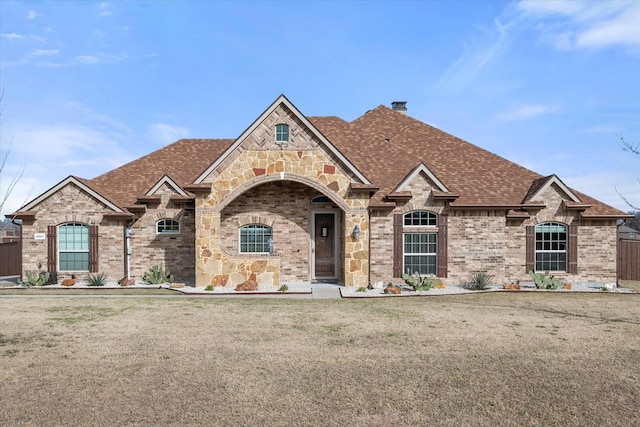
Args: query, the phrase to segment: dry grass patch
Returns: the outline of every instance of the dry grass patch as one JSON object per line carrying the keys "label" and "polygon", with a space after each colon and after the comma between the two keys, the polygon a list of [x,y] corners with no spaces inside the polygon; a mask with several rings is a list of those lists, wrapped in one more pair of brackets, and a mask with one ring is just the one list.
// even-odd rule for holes
{"label": "dry grass patch", "polygon": [[640,421],[637,409],[640,397],[640,314],[636,295],[602,294],[517,294],[495,293],[431,298],[338,300],[272,299],[119,298],[0,298],[0,382],[3,386],[0,425],[341,425],[364,426],[418,425],[637,425]]}

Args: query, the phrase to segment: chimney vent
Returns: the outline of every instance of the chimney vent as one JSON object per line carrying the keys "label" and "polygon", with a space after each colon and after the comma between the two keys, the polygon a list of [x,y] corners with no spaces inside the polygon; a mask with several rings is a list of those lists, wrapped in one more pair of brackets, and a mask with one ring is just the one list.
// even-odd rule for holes
{"label": "chimney vent", "polygon": [[394,101],[390,104],[392,105],[392,109],[395,111],[402,112],[400,113],[406,114],[407,108],[406,106],[407,102],[405,101]]}

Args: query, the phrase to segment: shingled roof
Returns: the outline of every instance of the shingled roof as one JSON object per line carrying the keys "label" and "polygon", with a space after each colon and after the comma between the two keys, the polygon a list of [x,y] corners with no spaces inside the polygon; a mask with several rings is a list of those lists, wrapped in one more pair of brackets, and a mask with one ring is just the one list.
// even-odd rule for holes
{"label": "shingled roof", "polygon": [[[458,199],[451,203],[452,207],[475,206],[520,206],[532,188],[547,181],[545,177],[472,144],[408,116],[381,105],[349,123],[336,117],[309,117],[310,121],[370,179],[372,183],[381,187],[374,199],[380,200],[389,193],[414,169],[421,163],[425,164],[452,193],[459,195]],[[571,190],[586,204],[591,205],[584,216],[620,216],[622,212],[574,190]]]}
{"label": "shingled roof", "polygon": [[[450,198],[452,207],[503,207],[507,209],[517,209],[549,179],[463,140],[385,106],[379,106],[351,122],[332,116],[307,118],[379,190],[373,196],[372,205],[394,205],[385,201],[385,196],[394,194],[396,187],[422,163],[439,179],[454,197]],[[182,187],[188,186],[235,142],[231,139],[183,139],[95,178],[81,181],[113,203],[125,209],[135,204],[138,197],[143,196],[165,175]],[[571,190],[580,200],[582,206],[587,206],[583,216],[622,217],[624,213],[579,192]]]}
{"label": "shingled roof", "polygon": [[233,139],[183,139],[88,181],[92,187],[121,207],[133,206],[136,202],[136,198],[144,195],[165,175],[169,176],[174,182],[182,187],[190,184],[233,143]]}

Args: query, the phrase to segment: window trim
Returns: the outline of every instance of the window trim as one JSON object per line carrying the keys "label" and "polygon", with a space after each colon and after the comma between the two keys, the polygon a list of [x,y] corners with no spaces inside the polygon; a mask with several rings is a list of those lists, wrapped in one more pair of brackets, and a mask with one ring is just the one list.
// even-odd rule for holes
{"label": "window trim", "polygon": [[[268,238],[266,241],[259,243],[252,243],[256,249],[258,244],[263,245],[267,245],[266,251],[243,251],[242,248],[243,248],[242,235],[243,230],[247,230],[253,227],[257,230],[268,230],[268,237],[273,240],[273,227],[263,224],[255,223],[246,224],[238,228],[238,253],[242,255],[258,254],[265,255],[269,255],[271,252],[268,246]],[[247,246],[249,243],[247,241]]]}
{"label": "window trim", "polygon": [[[406,213],[402,215],[403,221],[403,227],[411,228],[426,227],[432,227],[437,228],[439,223],[438,218],[438,214],[432,211],[421,209],[423,210],[414,210]],[[427,218],[427,222],[432,222],[433,219],[433,224],[412,224],[407,224],[407,220],[411,220],[409,221],[414,222],[417,220],[421,222],[422,218],[416,218],[414,214],[424,213],[428,214]]]}
{"label": "window trim", "polygon": [[[156,230],[156,235],[177,235],[181,233],[181,226],[180,221],[176,220],[172,218],[162,218],[155,222]],[[162,225],[166,227],[168,221],[171,221],[172,225],[177,225],[177,230],[170,229],[166,229],[160,230],[161,223],[163,223]]]}
{"label": "window trim", "polygon": [[[566,224],[554,221],[549,221],[534,225],[533,250],[533,266],[535,272],[564,273],[569,273],[569,261],[570,250],[569,252],[570,229],[568,225]],[[564,262],[564,269],[560,270],[544,269],[538,269],[538,254],[545,254],[543,253],[554,254],[564,254],[564,261],[541,261],[543,268],[545,263],[555,262],[553,263]],[[564,228],[564,232],[556,232],[565,234],[564,240],[558,239],[553,239],[538,241],[538,235],[539,233],[538,228],[545,226],[560,226]],[[547,242],[553,244],[554,242],[560,244],[564,243],[564,249],[538,249],[538,242],[542,243]],[[544,231],[539,232],[544,234]]]}
{"label": "window trim", "polygon": [[[290,138],[290,128],[288,124],[284,123],[279,123],[275,125],[275,142],[278,143],[285,143],[289,142]],[[286,130],[286,134],[282,131],[280,130]],[[281,139],[279,138],[283,137],[286,139]]]}
{"label": "window trim", "polygon": [[[439,239],[437,232],[403,232],[402,239],[403,248],[402,253],[402,273],[412,274],[416,271],[407,271],[406,260],[406,256],[422,256],[433,257],[434,260],[433,265],[433,271],[419,274],[422,276],[434,274],[434,277],[438,275],[439,266],[438,261],[439,253],[438,249]],[[427,245],[433,244],[435,248],[434,252],[406,252],[406,247],[407,243],[406,238],[410,235],[422,235],[433,236],[433,242],[426,241]]]}
{"label": "window trim", "polygon": [[[87,224],[79,222],[68,222],[60,224],[56,227],[56,244],[57,266],[57,271],[62,272],[89,272],[91,268],[91,227]],[[86,243],[87,249],[85,250],[70,249],[61,250],[61,238],[63,233],[60,231],[65,227],[71,227],[71,226],[75,227],[79,226],[86,230]],[[87,255],[86,269],[61,269],[62,255],[63,254],[76,253],[86,253]],[[84,243],[84,240],[79,243]]]}

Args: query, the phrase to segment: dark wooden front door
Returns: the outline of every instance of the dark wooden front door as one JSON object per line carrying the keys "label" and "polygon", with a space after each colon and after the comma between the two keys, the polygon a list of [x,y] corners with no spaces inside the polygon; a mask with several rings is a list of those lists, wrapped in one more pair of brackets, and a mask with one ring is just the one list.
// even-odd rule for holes
{"label": "dark wooden front door", "polygon": [[335,217],[335,213],[314,213],[314,278],[336,278],[336,255]]}

